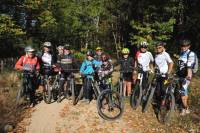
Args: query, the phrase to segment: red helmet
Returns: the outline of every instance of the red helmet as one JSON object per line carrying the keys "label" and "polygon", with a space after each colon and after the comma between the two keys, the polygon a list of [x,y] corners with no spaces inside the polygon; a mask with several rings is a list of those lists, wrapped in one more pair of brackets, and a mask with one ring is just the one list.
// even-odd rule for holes
{"label": "red helmet", "polygon": [[104,62],[108,61],[110,59],[109,55],[104,54],[101,56],[101,60]]}

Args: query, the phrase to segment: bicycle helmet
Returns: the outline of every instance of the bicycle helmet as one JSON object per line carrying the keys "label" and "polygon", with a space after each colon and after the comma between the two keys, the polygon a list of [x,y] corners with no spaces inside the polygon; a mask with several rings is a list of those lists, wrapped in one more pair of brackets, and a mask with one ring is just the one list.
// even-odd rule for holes
{"label": "bicycle helmet", "polygon": [[70,50],[70,45],[69,44],[65,44],[64,47],[64,49],[69,50]]}
{"label": "bicycle helmet", "polygon": [[64,48],[65,47],[60,45],[56,48],[59,50],[63,50]]}
{"label": "bicycle helmet", "polygon": [[122,54],[129,54],[130,52],[128,48],[123,48],[122,50]]}
{"label": "bicycle helmet", "polygon": [[144,41],[140,43],[140,48],[146,48],[148,45],[149,44],[145,41]]}
{"label": "bicycle helmet", "polygon": [[190,40],[184,39],[185,40],[181,40],[180,43],[181,46],[189,46],[191,44]]}
{"label": "bicycle helmet", "polygon": [[51,47],[51,45],[52,47],[51,42],[44,42],[43,47]]}
{"label": "bicycle helmet", "polygon": [[101,50],[102,50],[102,47],[98,47],[97,46],[96,51]]}
{"label": "bicycle helmet", "polygon": [[110,57],[108,57],[110,56],[106,54],[102,54],[101,59],[104,63],[105,62],[108,61]]}
{"label": "bicycle helmet", "polygon": [[89,56],[94,57],[95,53],[91,50],[88,50],[86,54],[88,55],[86,56]]}
{"label": "bicycle helmet", "polygon": [[162,42],[158,42],[156,45],[156,47],[160,46],[164,46],[162,47],[166,46],[166,43],[161,41]]}
{"label": "bicycle helmet", "polygon": [[35,50],[32,46],[29,46],[25,47],[25,52],[34,52]]}

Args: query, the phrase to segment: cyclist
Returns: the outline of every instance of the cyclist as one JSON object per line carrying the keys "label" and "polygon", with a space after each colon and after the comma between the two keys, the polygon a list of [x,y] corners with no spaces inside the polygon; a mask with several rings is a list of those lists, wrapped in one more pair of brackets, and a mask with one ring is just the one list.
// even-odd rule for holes
{"label": "cyclist", "polygon": [[190,50],[190,44],[191,44],[189,40],[182,40],[181,43],[181,51],[180,56],[178,62],[178,70],[177,75],[182,79],[183,79],[181,83],[182,88],[181,89],[181,96],[183,107],[182,112],[181,110],[181,115],[189,114],[190,112],[188,104],[188,87],[192,78],[193,72],[192,74],[192,69],[195,63],[195,53]]}
{"label": "cyclist", "polygon": [[135,63],[134,59],[129,56],[130,51],[129,50],[128,48],[123,48],[122,51],[122,56],[119,60],[119,64],[121,65],[121,71],[123,78],[122,76],[123,80],[123,91],[124,89],[123,95],[126,96],[126,91],[129,97],[131,94],[131,88],[132,88],[131,86],[133,78],[133,72]]}
{"label": "cyclist", "polygon": [[32,75],[30,79],[26,79],[31,81],[29,82],[31,87],[30,87],[31,89],[27,91],[30,91],[30,107],[33,107],[35,104],[36,103],[35,98],[35,91],[37,86],[36,83],[36,78],[38,73],[39,75],[40,66],[39,61],[37,56],[36,58],[34,51],[35,53],[35,48],[34,50],[31,46],[27,46],[25,49],[26,54],[20,57],[20,58],[15,65],[15,69],[23,71],[25,73],[31,73]]}
{"label": "cyclist", "polygon": [[113,70],[113,66],[111,62],[108,60],[110,59],[109,55],[105,54],[102,54],[101,58],[102,64],[99,69],[98,72],[98,77],[99,75],[100,79],[104,79],[105,83],[101,83],[100,86],[100,88],[104,90],[105,89],[109,89],[112,87],[110,86],[109,86],[111,82],[111,77]]}
{"label": "cyclist", "polygon": [[51,48],[52,46],[51,42],[44,42],[43,47],[43,52],[41,58],[42,64],[41,62],[42,67],[41,71],[43,72],[40,72],[44,75],[52,75],[52,67],[54,67],[54,65],[56,62],[55,57],[52,52]]}
{"label": "cyclist", "polygon": [[[61,62],[57,64],[60,66],[61,70],[60,86],[59,91],[59,95],[58,102],[62,101],[61,100],[61,93],[64,89],[64,85],[66,80],[72,76],[72,72],[74,68],[75,66],[76,68],[75,60],[73,54],[72,54],[70,49],[70,45],[67,44],[65,45],[63,51],[64,49],[63,55],[60,56],[60,59],[56,62]],[[67,92],[67,98],[69,97]]]}
{"label": "cyclist", "polygon": [[63,55],[64,51],[64,46],[59,45],[57,48],[58,53],[57,56],[57,63],[60,63],[61,56]]}
{"label": "cyclist", "polygon": [[171,74],[173,67],[173,62],[169,54],[165,51],[165,47],[163,47],[167,44],[164,42],[158,42],[156,45],[156,50],[155,63],[157,70],[161,76],[158,77],[157,80],[156,98],[159,98],[155,100],[162,100],[160,99],[164,94],[165,93],[164,86],[164,82],[166,78],[167,78],[169,74]]}
{"label": "cyclist", "polygon": [[101,57],[103,53],[103,51],[102,47],[97,47],[96,49],[96,53],[94,58],[98,61],[101,61]]}
{"label": "cyclist", "polygon": [[80,74],[85,78],[83,84],[84,92],[83,97],[84,97],[82,101],[89,103],[92,97],[92,80],[94,80],[94,74],[100,66],[102,64],[101,62],[94,59],[94,55],[95,55],[93,51],[92,50],[88,50],[87,53],[87,57],[82,64],[80,70]]}
{"label": "cyclist", "polygon": [[148,43],[144,41],[143,43],[142,41],[139,47],[139,50],[136,55],[136,64],[138,68],[138,71],[141,71],[143,74],[142,88],[144,89],[148,86],[146,86],[148,82],[149,71],[152,72],[153,72],[153,65],[154,59],[151,53],[152,52],[147,51],[147,49]]}

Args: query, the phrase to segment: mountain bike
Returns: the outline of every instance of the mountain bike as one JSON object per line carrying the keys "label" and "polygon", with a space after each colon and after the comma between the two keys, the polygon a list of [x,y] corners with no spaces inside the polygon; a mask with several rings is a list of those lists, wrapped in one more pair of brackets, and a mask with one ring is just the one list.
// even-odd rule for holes
{"label": "mountain bike", "polygon": [[36,82],[38,77],[37,78],[36,74],[28,71],[23,71],[22,76],[22,83],[20,88],[17,93],[16,102],[17,107],[19,104],[20,106],[20,104],[23,98],[26,102],[30,103],[31,101],[32,99],[33,101],[35,91],[34,88],[35,90],[34,86],[36,86]]}
{"label": "mountain bike", "polygon": [[43,94],[43,98],[45,102],[45,103],[50,104],[53,97],[53,100],[57,100],[59,91],[59,86],[60,88],[59,83],[59,81],[61,76],[61,72],[57,72],[59,73],[54,76],[52,75],[53,76],[45,75],[44,78],[44,87]]}
{"label": "mountain bike", "polygon": [[100,94],[97,99],[97,107],[98,113],[103,119],[108,120],[115,120],[121,117],[124,111],[124,102],[122,97],[118,92],[113,90],[112,83],[111,81],[105,81],[107,80],[106,77],[100,77],[100,81],[99,82],[104,85],[104,89],[103,90]]}
{"label": "mountain bike", "polygon": [[[84,75],[81,75],[80,79],[81,77],[83,81],[83,84],[85,83],[88,82],[87,84],[91,84],[92,86],[93,91],[96,98],[98,97],[100,93],[100,89],[97,81],[95,80],[93,79],[95,78],[89,78],[92,80],[87,80],[89,79],[88,76],[94,76],[94,74],[88,74]],[[83,86],[82,84],[82,86],[78,95],[76,99],[74,100],[73,105],[77,105],[75,104],[79,103],[77,102],[83,98],[84,87]],[[90,82],[92,83],[89,83]]]}
{"label": "mountain bike", "polygon": [[146,95],[148,91],[148,80],[147,83],[143,83],[144,81],[144,76],[147,76],[148,78],[148,72],[144,72],[139,66],[137,69],[138,75],[137,73],[137,78],[132,92],[131,95],[130,100],[130,104],[133,109],[137,109],[137,107],[141,104],[143,104],[146,100]]}

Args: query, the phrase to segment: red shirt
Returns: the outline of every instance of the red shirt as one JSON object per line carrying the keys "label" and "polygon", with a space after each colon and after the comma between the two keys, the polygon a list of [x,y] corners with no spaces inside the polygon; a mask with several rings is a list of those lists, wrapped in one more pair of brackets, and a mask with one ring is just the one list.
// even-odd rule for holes
{"label": "red shirt", "polygon": [[25,55],[23,57],[22,55],[15,65],[15,69],[20,70],[24,70],[33,72],[34,71],[39,71],[40,67],[39,61],[38,57],[34,56],[36,57],[31,58]]}

